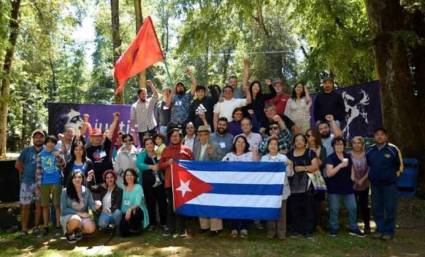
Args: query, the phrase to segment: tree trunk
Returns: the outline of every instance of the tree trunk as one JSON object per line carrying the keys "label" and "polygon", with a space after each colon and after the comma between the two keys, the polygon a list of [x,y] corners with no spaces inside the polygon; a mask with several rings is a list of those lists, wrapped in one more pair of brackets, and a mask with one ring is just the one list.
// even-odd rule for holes
{"label": "tree trunk", "polygon": [[[113,54],[113,63],[115,64],[118,59],[119,58],[121,53],[120,51],[121,41],[119,29],[120,25],[119,18],[119,0],[111,0],[111,22],[112,32]],[[124,103],[124,99],[123,95],[124,89],[119,94],[115,95],[115,103],[118,104],[122,104]],[[114,79],[115,84],[116,86],[117,82],[115,78]]]}
{"label": "tree trunk", "polygon": [[0,114],[0,159],[6,158],[7,146],[7,135],[8,119],[7,121],[9,103],[10,99],[10,78],[12,63],[14,55],[17,39],[19,32],[19,15],[21,0],[11,0],[11,13],[9,25],[10,33],[6,53],[4,58],[2,79],[1,84]]}
{"label": "tree trunk", "polygon": [[[142,5],[142,4],[141,0],[134,0],[135,15],[136,21],[136,35],[143,24]],[[140,72],[138,76],[139,83],[139,87],[141,88],[146,87],[146,70]]]}
{"label": "tree trunk", "polygon": [[[399,33],[400,31],[409,30],[405,23],[406,15],[401,5],[399,0],[366,0],[366,6],[371,27],[375,37],[374,40],[376,67],[381,86],[382,104],[384,125],[388,130],[390,134],[390,141],[394,142],[402,151],[405,157],[414,157],[424,164],[425,140],[425,126],[424,122],[418,122],[424,111],[422,108],[418,108],[421,104],[420,98],[416,95],[414,86],[415,80],[411,73],[408,52],[408,46]],[[424,185],[424,176],[421,176],[421,184]]]}

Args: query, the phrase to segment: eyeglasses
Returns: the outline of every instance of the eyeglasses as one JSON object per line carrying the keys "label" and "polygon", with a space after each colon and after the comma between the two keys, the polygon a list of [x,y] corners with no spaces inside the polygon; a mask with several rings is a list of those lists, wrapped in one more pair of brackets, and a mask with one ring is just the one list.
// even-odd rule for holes
{"label": "eyeglasses", "polygon": [[270,130],[278,130],[280,128],[277,126],[272,126],[274,127],[270,127]]}
{"label": "eyeglasses", "polygon": [[305,136],[308,138],[312,136],[311,134],[306,134]]}

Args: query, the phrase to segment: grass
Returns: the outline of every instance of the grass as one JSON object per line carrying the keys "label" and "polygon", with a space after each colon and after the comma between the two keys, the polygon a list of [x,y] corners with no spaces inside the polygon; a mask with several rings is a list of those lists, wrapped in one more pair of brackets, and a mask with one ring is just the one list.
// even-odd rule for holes
{"label": "grass", "polygon": [[98,233],[75,245],[68,245],[65,240],[52,237],[39,239],[29,236],[19,239],[16,234],[0,234],[0,256],[83,256],[175,256],[235,256],[240,257],[250,256],[255,257],[305,256],[310,257],[335,256],[425,256],[425,201],[417,199],[411,200],[401,200],[399,207],[399,226],[396,237],[393,241],[387,242],[370,238],[358,238],[349,236],[346,230],[340,232],[336,238],[330,237],[325,233],[316,233],[313,239],[295,238],[289,238],[283,241],[266,239],[265,231],[256,230],[252,226],[248,239],[232,239],[227,231],[216,237],[212,238],[196,232],[197,225],[195,221],[191,225],[194,230],[191,237],[185,239],[173,238],[164,238],[159,231],[146,232],[139,236],[128,238],[112,237],[102,233]]}

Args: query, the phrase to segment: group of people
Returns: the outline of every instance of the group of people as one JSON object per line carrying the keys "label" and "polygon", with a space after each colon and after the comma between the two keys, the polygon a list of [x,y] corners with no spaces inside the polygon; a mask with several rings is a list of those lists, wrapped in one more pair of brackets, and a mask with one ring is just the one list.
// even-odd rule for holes
{"label": "group of people", "polygon": [[[311,238],[315,231],[327,228],[330,236],[336,236],[340,231],[339,203],[343,202],[348,212],[349,234],[362,237],[370,231],[369,193],[371,188],[373,215],[377,230],[372,236],[388,240],[394,237],[397,195],[396,180],[403,168],[403,163],[399,149],[388,142],[387,130],[377,127],[374,136],[376,144],[366,149],[364,137],[354,137],[350,143],[346,141],[340,128],[344,121],[345,111],[343,99],[334,89],[333,78],[323,78],[323,91],[319,93],[313,102],[305,85],[298,83],[294,85],[290,97],[284,90],[284,84],[281,80],[249,83],[244,75],[243,85],[239,86],[236,76],[230,77],[227,85],[221,88],[217,85],[206,86],[198,85],[192,72],[187,70],[192,82],[189,91],[182,82],[177,83],[174,89],[163,87],[161,101],[157,88],[150,80],[147,84],[152,94],[148,98],[148,88],[141,88],[138,92],[138,98],[131,108],[131,125],[133,133],[118,132],[116,140],[114,135],[119,119],[119,113],[114,113],[111,125],[106,132],[85,123],[79,132],[67,127],[60,140],[39,130],[33,131],[32,146],[25,148],[16,162],[16,167],[22,174],[20,197],[22,208],[22,235],[28,234],[28,222],[31,204],[35,201],[35,224],[34,233],[41,236],[49,233],[49,218],[54,218],[57,235],[64,233],[68,242],[74,243],[98,229],[116,232],[123,236],[138,234],[144,229],[153,230],[160,227],[164,236],[187,236],[187,217],[177,214],[173,207],[173,196],[171,176],[171,166],[174,161],[181,160],[211,161],[282,162],[286,164],[286,173],[282,195],[282,205],[279,219],[271,221],[230,220],[231,237],[248,237],[248,227],[252,223],[259,229],[266,225],[267,237],[284,239],[289,235]],[[223,220],[217,217],[199,217],[200,231],[215,236],[223,231]],[[364,223],[362,232],[358,225],[358,213]],[[314,104],[314,123],[310,114],[310,108]],[[352,149],[349,153],[346,149],[349,143]],[[39,226],[42,213],[43,225]],[[322,218],[328,216],[327,224]]]}

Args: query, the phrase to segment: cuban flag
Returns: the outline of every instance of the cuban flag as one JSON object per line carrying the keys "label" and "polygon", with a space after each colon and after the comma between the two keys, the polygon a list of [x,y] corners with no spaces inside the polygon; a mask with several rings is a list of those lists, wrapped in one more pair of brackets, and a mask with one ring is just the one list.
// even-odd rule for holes
{"label": "cuban flag", "polygon": [[177,214],[188,216],[216,218],[231,219],[245,219],[278,220],[282,201],[283,185],[285,177],[285,164],[276,162],[221,162],[199,161],[179,161],[172,164],[172,184],[174,200],[174,208]]}

